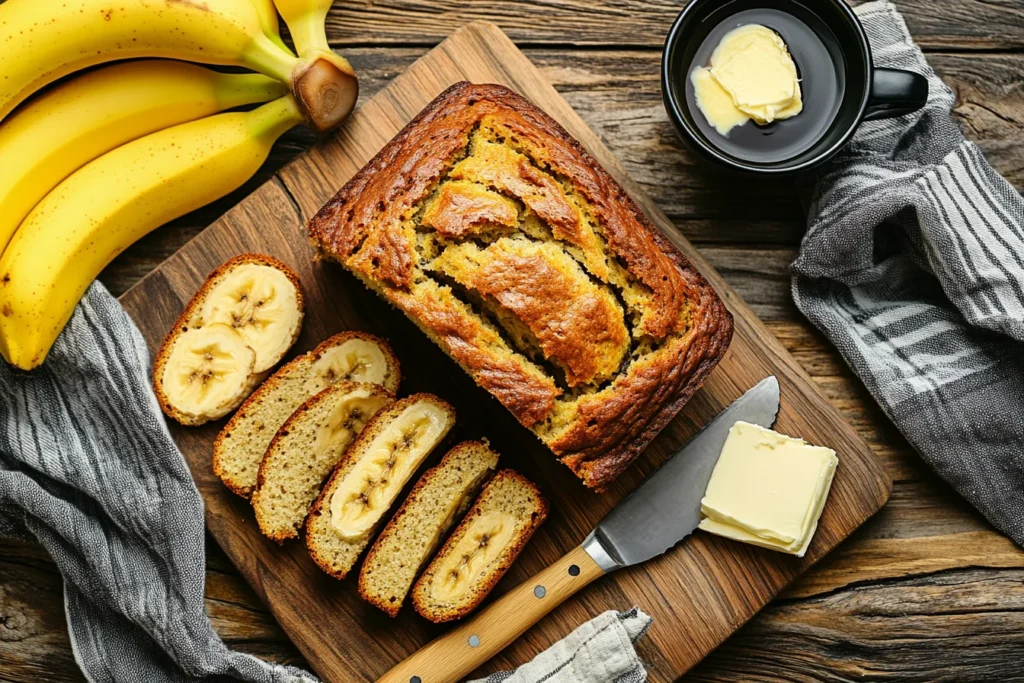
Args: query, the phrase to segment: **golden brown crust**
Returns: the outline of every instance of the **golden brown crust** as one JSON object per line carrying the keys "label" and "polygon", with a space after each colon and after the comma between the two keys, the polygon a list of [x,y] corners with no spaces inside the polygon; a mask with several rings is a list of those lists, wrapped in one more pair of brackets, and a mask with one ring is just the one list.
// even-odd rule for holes
{"label": "golden brown crust", "polygon": [[[732,335],[732,318],[710,286],[687,259],[651,223],[616,181],[558,124],[519,95],[502,86],[458,83],[441,94],[369,162],[310,222],[310,236],[322,252],[339,261],[408,316],[543,441],[590,486],[600,490],[625,469],[698,388],[725,352]],[[475,183],[520,203],[522,226],[532,221],[545,227],[518,237],[560,246],[573,256],[598,286],[622,295],[633,348],[623,367],[609,377],[591,365],[567,374],[564,359],[594,354],[590,314],[568,315],[563,296],[543,292],[537,278],[521,278],[519,288],[469,292],[484,306],[495,306],[530,329],[532,340],[542,347],[537,328],[558,340],[558,349],[524,350],[499,338],[504,333],[457,299],[464,295],[425,263],[423,211],[446,186],[456,183]],[[493,245],[495,235],[509,235],[507,225],[487,235],[435,231],[443,251],[454,240],[481,239]],[[548,306],[564,310],[541,313],[514,307],[558,296]],[[496,350],[512,348],[518,358]]]}
{"label": "golden brown crust", "polygon": [[307,549],[314,562],[326,573],[334,578],[341,580],[347,576],[355,562],[343,570],[336,569],[331,559],[323,550],[318,542],[317,535],[309,528],[324,515],[330,515],[330,503],[335,487],[355,463],[351,462],[390,422],[409,406],[421,401],[428,401],[447,412],[450,418],[449,427],[455,423],[456,419],[455,409],[447,402],[433,394],[425,393],[417,393],[400,400],[381,410],[371,418],[334,467],[326,483],[322,486],[319,494],[311,507],[305,523]]}
{"label": "golden brown crust", "polygon": [[[555,246],[523,240],[501,239],[481,250],[474,244],[450,248],[436,259],[432,268],[441,271],[469,290],[517,318],[547,359],[562,369],[569,388],[610,379],[615,374],[629,348],[629,334],[623,321],[623,311],[612,295],[593,284],[574,259]],[[552,306],[552,302],[563,302],[563,306]]]}
{"label": "golden brown crust", "polygon": [[[435,623],[442,623],[460,619],[476,609],[501,579],[515,561],[534,533],[547,518],[549,510],[548,504],[536,485],[520,473],[506,468],[494,474],[460,524],[447,540],[413,588],[412,603],[418,614]],[[439,558],[443,558],[460,539],[462,528],[468,528],[483,512],[483,503],[491,487],[500,485],[505,480],[513,480],[520,486],[528,490],[534,500],[535,508],[528,523],[503,552],[496,567],[489,573],[486,579],[473,589],[471,597],[460,607],[447,609],[431,607],[426,597],[426,591],[433,577],[434,563]]]}
{"label": "golden brown crust", "polygon": [[518,223],[519,212],[514,203],[500,194],[472,183],[460,183],[454,182],[445,185],[440,189],[436,198],[424,212],[422,219],[422,224],[433,228],[440,234],[451,237],[462,237],[479,231],[486,228],[512,228]]}
{"label": "golden brown crust", "polygon": [[[193,325],[193,318],[209,292],[223,274],[242,264],[253,264],[269,266],[282,272],[292,283],[296,291],[296,303],[299,309],[300,319],[304,316],[304,302],[302,286],[298,276],[288,265],[269,255],[254,253],[244,253],[230,259],[212,271],[196,293],[192,297],[168,333],[155,356],[152,380],[153,389],[163,413],[184,425],[195,426],[203,423],[183,414],[171,405],[163,389],[162,376],[175,339]],[[257,377],[252,386],[257,386],[259,382]]]}
{"label": "golden brown crust", "polygon": [[[358,590],[361,598],[393,617],[397,616],[403,603],[392,603],[369,591],[366,582],[366,567],[373,565],[377,554],[385,539],[393,535],[406,512],[416,504],[423,491],[431,482],[434,476],[441,472],[449,459],[457,457],[463,451],[474,449],[485,449],[490,451],[489,445],[484,441],[466,441],[458,444],[449,451],[438,465],[430,469],[422,475],[395,514],[377,538],[364,559],[358,582]],[[470,492],[470,496],[475,495],[476,491],[485,486],[493,475],[493,469],[492,474],[480,481],[476,489]]]}

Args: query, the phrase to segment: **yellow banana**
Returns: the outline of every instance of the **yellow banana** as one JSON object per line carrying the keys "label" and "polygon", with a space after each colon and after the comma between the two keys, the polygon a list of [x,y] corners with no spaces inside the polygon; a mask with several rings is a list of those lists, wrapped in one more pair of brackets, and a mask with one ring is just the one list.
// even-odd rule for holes
{"label": "yellow banana", "polygon": [[[326,18],[334,0],[273,0],[278,10],[288,27],[298,54],[305,59],[319,59],[333,64],[335,68],[344,73],[354,73],[350,64],[345,58],[333,52],[329,44],[326,33]],[[345,98],[349,101],[348,108],[341,117],[346,116],[354,105],[358,95],[358,89],[336,93],[329,92],[329,88],[320,87],[320,91],[314,93],[316,97],[322,100],[326,98],[334,99]],[[327,86],[334,87],[334,79],[326,79]],[[335,107],[339,113],[344,107]],[[327,129],[335,126],[328,122]]]}
{"label": "yellow banana", "polygon": [[87,163],[122,144],[165,128],[247,104],[272,100],[287,93],[287,87],[278,81],[258,74],[225,74],[188,63],[168,60],[147,60],[117,64],[93,71],[59,85],[35,98],[12,114],[0,127],[0,254],[33,207],[66,177]]}
{"label": "yellow banana", "polygon": [[133,242],[164,223],[208,203],[236,189],[256,172],[279,136],[304,118],[290,94],[249,112],[224,113],[175,126],[125,144],[82,167],[54,189],[27,217],[0,259],[0,351],[7,361],[25,370],[40,365],[86,289],[107,263]]}
{"label": "yellow banana", "polygon": [[257,11],[264,34],[276,45],[291,54],[291,51],[281,38],[279,32],[279,21],[277,11],[272,0],[252,0],[253,4]]}
{"label": "yellow banana", "polygon": [[0,5],[0,120],[37,89],[69,73],[99,63],[136,57],[167,57],[207,63],[243,66],[290,84],[313,127],[320,131],[344,118],[337,113],[348,105],[344,98],[314,99],[321,90],[349,93],[355,86],[355,73],[317,56],[300,59],[279,48],[264,34],[259,12],[251,0],[63,0],[58,3],[35,0],[8,0]]}

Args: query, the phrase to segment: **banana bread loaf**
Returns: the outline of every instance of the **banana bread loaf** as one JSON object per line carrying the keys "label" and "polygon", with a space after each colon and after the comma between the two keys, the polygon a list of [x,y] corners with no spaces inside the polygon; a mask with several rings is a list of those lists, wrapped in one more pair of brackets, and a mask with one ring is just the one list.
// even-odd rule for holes
{"label": "banana bread loaf", "polygon": [[502,86],[458,83],[441,94],[366,165],[313,218],[309,227],[313,243],[405,314],[538,437],[589,486],[600,490],[621,473],[694,393],[724,353],[732,335],[732,318],[708,283],[646,217],[614,179],[555,121],[517,94]]}

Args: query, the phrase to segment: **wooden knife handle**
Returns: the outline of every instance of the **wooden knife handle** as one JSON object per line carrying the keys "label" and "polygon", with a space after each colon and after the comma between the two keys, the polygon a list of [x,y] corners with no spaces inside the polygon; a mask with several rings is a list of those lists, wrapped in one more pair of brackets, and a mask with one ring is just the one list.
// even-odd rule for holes
{"label": "wooden knife handle", "polygon": [[456,683],[497,654],[557,606],[604,573],[582,547],[577,547],[526,582],[513,589],[483,610],[425,646],[385,674],[377,683]]}

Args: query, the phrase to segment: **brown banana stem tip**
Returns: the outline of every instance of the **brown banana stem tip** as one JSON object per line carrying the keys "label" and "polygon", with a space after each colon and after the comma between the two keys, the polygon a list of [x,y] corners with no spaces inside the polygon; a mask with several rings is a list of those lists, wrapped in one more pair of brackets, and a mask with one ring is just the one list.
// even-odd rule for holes
{"label": "brown banana stem tip", "polygon": [[321,54],[311,59],[293,81],[293,94],[310,127],[317,133],[324,133],[338,126],[352,112],[358,96],[358,79],[351,67],[345,59],[336,55]]}

